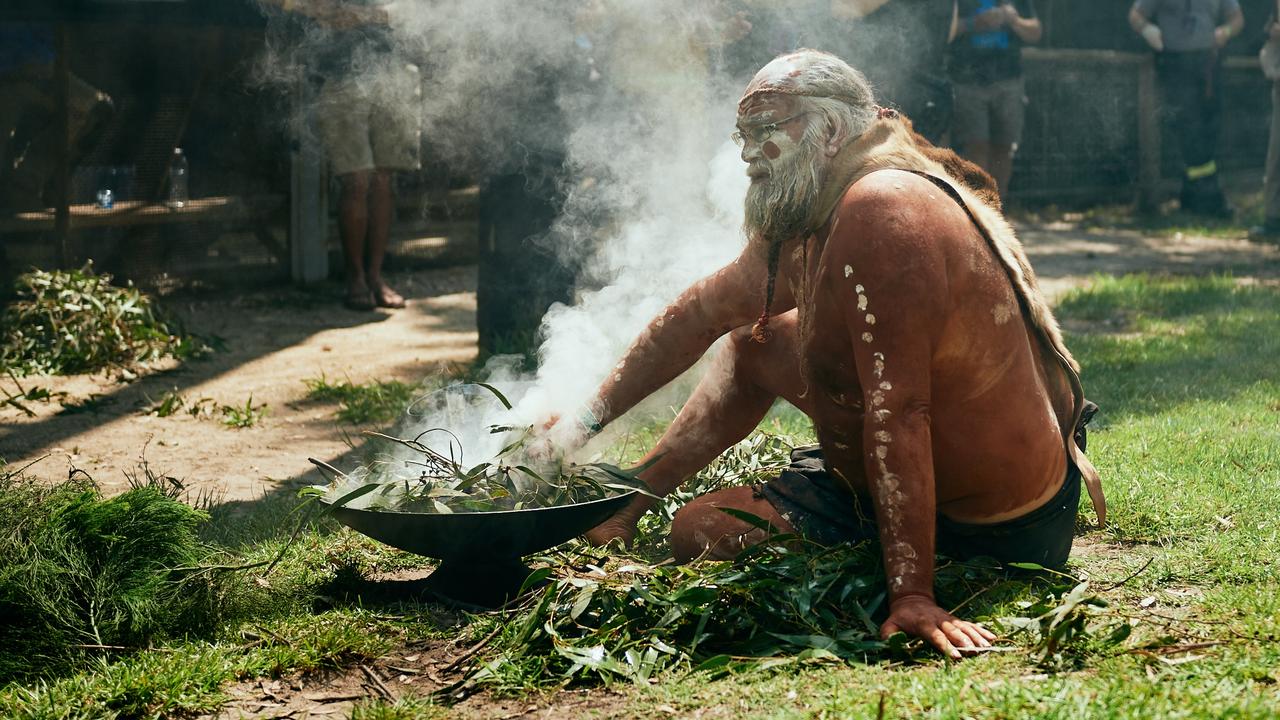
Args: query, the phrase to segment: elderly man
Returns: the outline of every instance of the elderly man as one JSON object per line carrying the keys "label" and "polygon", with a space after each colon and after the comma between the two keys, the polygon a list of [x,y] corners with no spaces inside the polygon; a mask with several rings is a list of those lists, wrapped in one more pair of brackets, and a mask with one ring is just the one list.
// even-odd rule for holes
{"label": "elderly man", "polygon": [[[1082,472],[1093,494],[1097,476],[1074,439],[1084,403],[1073,362],[1018,242],[1000,214],[991,178],[953,154],[927,145],[897,114],[877,108],[864,77],[835,56],[808,50],[776,58],[755,75],[739,105],[737,138],[752,182],[746,200],[747,247],[737,260],[689,288],[639,336],[576,423],[564,421],[550,432],[572,436],[572,425],[597,430],[688,367],[719,337],[729,336],[713,366],[650,456],[656,461],[642,475],[657,493],[666,493],[753,430],[779,396],[812,417],[822,448],[796,451],[791,469],[762,486],[729,488],[697,498],[677,513],[670,542],[678,560],[732,557],[764,533],[718,509],[737,508],[822,542],[880,540],[891,603],[883,635],[900,630],[924,638],[951,657],[990,644],[992,633],[943,611],[932,596],[935,549],[955,557],[992,556],[1000,560],[1060,565],[1070,552]],[[592,541],[629,540],[647,504],[639,501],[591,533]]]}

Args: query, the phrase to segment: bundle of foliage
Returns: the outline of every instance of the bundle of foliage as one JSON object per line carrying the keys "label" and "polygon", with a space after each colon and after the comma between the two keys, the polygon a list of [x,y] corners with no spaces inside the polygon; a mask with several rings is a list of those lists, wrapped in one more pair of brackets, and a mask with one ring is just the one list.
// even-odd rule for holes
{"label": "bundle of foliage", "polygon": [[[647,486],[637,476],[643,467],[626,470],[610,463],[597,462],[580,464],[544,463],[540,472],[525,462],[533,435],[530,426],[490,425],[490,434],[506,434],[506,444],[491,460],[472,465],[463,465],[461,442],[447,428],[432,428],[406,439],[371,431],[364,434],[411,451],[410,458],[391,456],[377,459],[348,475],[316,460],[311,461],[334,476],[332,484],[310,488],[303,494],[322,497],[331,507],[354,507],[392,512],[422,513],[482,512],[530,509],[588,502],[631,491],[649,493]],[[441,452],[423,439],[438,432],[448,438],[447,451]],[[473,383],[491,393],[509,411],[513,406],[501,392],[487,384]],[[412,469],[407,475],[402,468]]]}
{"label": "bundle of foliage", "polygon": [[377,433],[365,433],[404,446],[420,455],[413,463],[417,470],[413,477],[391,476],[385,470],[386,461],[377,461],[349,475],[324,466],[338,475],[332,485],[310,488],[306,494],[320,496],[332,507],[348,506],[393,512],[416,513],[484,512],[531,509],[594,501],[629,491],[648,492],[647,486],[636,476],[642,468],[627,470],[608,463],[570,464],[555,467],[540,473],[527,465],[504,461],[523,444],[524,436],[509,445],[493,460],[466,467],[453,457],[442,455],[422,442],[422,435],[407,440]]}
{"label": "bundle of foliage", "polygon": [[54,486],[43,485],[15,474],[0,474],[0,649],[0,681],[31,675],[62,666],[84,648],[142,647],[163,636],[201,631],[215,614],[207,611],[216,594],[210,574],[191,571],[208,554],[196,531],[207,515],[169,496],[155,485],[144,485],[107,500],[87,477],[79,476]]}
{"label": "bundle of foliage", "polygon": [[[496,652],[472,672],[468,682],[525,687],[572,681],[623,679],[639,683],[671,671],[722,673],[812,661],[863,662],[931,655],[923,642],[899,633],[883,641],[878,630],[888,610],[879,546],[874,543],[825,547],[788,535],[775,535],[771,540],[746,550],[734,560],[690,566],[623,564],[604,569],[582,555],[565,564],[536,570],[525,586],[550,581],[495,633]],[[986,617],[998,631],[1025,642],[1040,668],[1053,671],[1081,667],[1086,658],[1112,653],[1130,636],[1131,626],[1125,618],[1104,612],[1106,604],[1091,591],[1088,583],[1062,582],[1047,575],[1025,575],[1013,582],[997,564],[942,562],[934,579],[939,602],[952,608],[1001,588],[1044,587],[1040,601],[1020,603],[1013,616]],[[735,512],[742,519],[765,526],[758,518]]]}
{"label": "bundle of foliage", "polygon": [[169,356],[185,356],[203,349],[202,344],[176,330],[159,313],[148,296],[130,284],[121,287],[112,284],[110,275],[94,273],[90,263],[79,270],[49,272],[34,270],[19,276],[15,283],[15,299],[5,311],[0,326],[0,365],[22,374],[42,373],[69,374],[95,371],[112,365],[122,365]]}

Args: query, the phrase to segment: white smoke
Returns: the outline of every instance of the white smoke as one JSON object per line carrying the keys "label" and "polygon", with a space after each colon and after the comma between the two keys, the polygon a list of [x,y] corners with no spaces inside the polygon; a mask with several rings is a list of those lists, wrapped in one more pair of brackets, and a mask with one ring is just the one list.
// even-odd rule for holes
{"label": "white smoke", "polygon": [[[741,84],[716,71],[718,50],[735,19],[716,3],[675,0],[400,0],[385,6],[391,19],[392,55],[356,58],[361,84],[385,104],[416,102],[413,98],[393,97],[393,69],[407,60],[423,65],[422,115],[424,136],[444,160],[480,170],[556,143],[567,152],[569,194],[553,250],[580,265],[579,291],[572,306],[554,306],[544,319],[536,373],[522,377],[507,367],[493,367],[489,379],[517,400],[514,422],[531,422],[554,414],[571,415],[589,399],[631,341],[684,288],[733,259],[742,250],[742,203],[748,182],[736,147],[728,140]],[[302,44],[321,46],[333,36],[322,28],[313,28],[263,66],[266,75],[296,75],[302,68],[281,58],[296,57]],[[473,427],[452,427],[473,463],[494,443],[483,429],[493,417]],[[547,106],[548,96],[564,120],[559,128],[529,114]],[[440,417],[421,417],[399,432],[404,437],[444,423]]]}

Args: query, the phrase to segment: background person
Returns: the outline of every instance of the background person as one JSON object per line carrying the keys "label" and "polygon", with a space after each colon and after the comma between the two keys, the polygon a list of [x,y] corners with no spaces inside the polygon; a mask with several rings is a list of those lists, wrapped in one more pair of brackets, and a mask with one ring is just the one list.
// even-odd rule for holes
{"label": "background person", "polygon": [[1222,191],[1216,163],[1216,151],[1221,128],[1222,98],[1220,49],[1243,29],[1244,19],[1238,0],[1136,0],[1129,14],[1130,25],[1148,44],[1156,54],[1156,66],[1164,113],[1179,141],[1184,169],[1181,197],[1181,208],[1187,212],[1229,218],[1233,212]]}
{"label": "background person", "polygon": [[958,0],[957,22],[950,54],[950,75],[955,84],[956,100],[952,123],[952,142],[960,148],[963,155],[980,166],[995,178],[1002,198],[1007,194],[1014,157],[1023,132],[1026,104],[1025,85],[1021,56],[1022,45],[1038,43],[1042,36],[1042,27],[1032,0],[1001,2],[997,0]]}
{"label": "background person", "polygon": [[939,145],[951,122],[954,102],[954,89],[946,71],[948,44],[951,38],[957,8],[955,0],[831,0],[832,25],[844,36],[834,44],[838,49],[837,54],[861,70],[876,89],[877,95],[885,105],[901,110],[912,122],[913,128],[932,143]]}
{"label": "background person", "polygon": [[346,290],[344,305],[355,310],[405,307],[405,299],[385,282],[382,272],[394,211],[393,172],[420,169],[421,82],[417,66],[400,58],[392,42],[387,5],[383,0],[269,0],[283,9],[309,19],[308,32],[319,35],[306,43],[314,49],[307,71],[323,80],[317,100],[317,126],[333,172],[340,180],[339,225],[344,259]]}

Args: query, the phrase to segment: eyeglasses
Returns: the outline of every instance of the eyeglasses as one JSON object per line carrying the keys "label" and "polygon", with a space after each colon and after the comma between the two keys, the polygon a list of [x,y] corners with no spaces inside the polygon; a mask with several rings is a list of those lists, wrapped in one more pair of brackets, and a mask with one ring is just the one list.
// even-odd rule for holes
{"label": "eyeglasses", "polygon": [[767,139],[783,125],[805,115],[811,114],[811,112],[803,112],[778,121],[749,127],[745,129],[740,128],[731,134],[731,138],[737,146],[743,147],[748,139],[757,144],[763,143]]}

